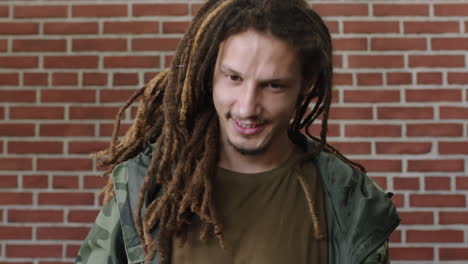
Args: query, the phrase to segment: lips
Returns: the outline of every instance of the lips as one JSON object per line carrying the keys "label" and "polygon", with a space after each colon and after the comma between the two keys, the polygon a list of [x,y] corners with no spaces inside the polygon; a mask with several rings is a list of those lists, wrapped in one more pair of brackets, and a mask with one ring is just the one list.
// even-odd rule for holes
{"label": "lips", "polygon": [[265,126],[265,123],[252,123],[242,122],[235,120],[231,119],[234,126],[239,133],[243,135],[253,135],[261,132]]}

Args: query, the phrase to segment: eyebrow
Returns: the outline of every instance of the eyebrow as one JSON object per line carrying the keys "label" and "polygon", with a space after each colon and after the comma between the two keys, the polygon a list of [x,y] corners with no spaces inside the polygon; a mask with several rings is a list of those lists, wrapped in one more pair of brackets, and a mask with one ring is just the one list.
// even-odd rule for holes
{"label": "eyebrow", "polygon": [[[268,79],[262,80],[258,80],[262,83],[286,83],[291,82],[293,78],[291,77],[286,77],[284,78]],[[220,65],[220,70],[224,73],[232,74],[240,76],[242,76],[242,74],[240,73],[228,66],[223,64]]]}

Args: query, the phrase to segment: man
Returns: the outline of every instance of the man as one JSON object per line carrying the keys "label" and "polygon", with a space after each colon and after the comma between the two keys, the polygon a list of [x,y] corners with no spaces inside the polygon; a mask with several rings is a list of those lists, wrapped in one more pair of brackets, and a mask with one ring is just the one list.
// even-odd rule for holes
{"label": "man", "polygon": [[[157,76],[131,98],[118,115],[138,96],[142,97],[134,124],[121,142],[116,143],[118,121],[110,149],[101,153],[101,164],[110,166],[110,181],[103,191],[106,203],[78,254],[77,263],[342,263],[389,263],[387,240],[400,221],[390,200],[364,173],[361,166],[348,160],[326,143],[327,120],[331,99],[332,77],[332,52],[329,32],[319,16],[301,0],[210,0],[200,10],[180,44],[171,67]],[[310,135],[308,127],[321,115],[320,139]]]}

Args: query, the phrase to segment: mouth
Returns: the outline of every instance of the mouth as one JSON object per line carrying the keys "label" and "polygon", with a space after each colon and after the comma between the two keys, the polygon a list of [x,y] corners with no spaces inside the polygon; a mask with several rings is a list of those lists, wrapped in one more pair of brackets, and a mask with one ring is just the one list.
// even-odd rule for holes
{"label": "mouth", "polygon": [[259,133],[262,131],[266,124],[266,122],[243,122],[238,120],[232,119],[231,119],[234,126],[239,133],[243,135],[254,135]]}

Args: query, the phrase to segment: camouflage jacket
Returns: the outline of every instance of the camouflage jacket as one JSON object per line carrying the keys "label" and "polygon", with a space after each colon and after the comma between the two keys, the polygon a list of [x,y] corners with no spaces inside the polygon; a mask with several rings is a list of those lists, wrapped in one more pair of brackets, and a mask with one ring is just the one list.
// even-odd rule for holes
{"label": "camouflage jacket", "polygon": [[[329,255],[329,264],[356,264],[360,263],[369,264],[389,264],[388,237],[398,225],[400,221],[395,208],[387,195],[367,176],[351,168],[332,154],[321,152],[314,161],[319,169],[325,194],[326,211],[328,227]],[[115,184],[115,198],[103,207],[83,244],[80,249],[76,260],[77,264],[122,264],[127,263],[131,264],[144,263],[144,257],[142,247],[137,237],[132,215],[138,198],[138,192],[150,160],[153,146],[149,145],[147,149],[134,158],[122,163],[115,168],[112,174]],[[316,147],[311,143],[307,143],[307,151],[313,151]],[[150,264],[161,264],[159,259],[156,255]],[[157,228],[152,235],[157,236]]]}

